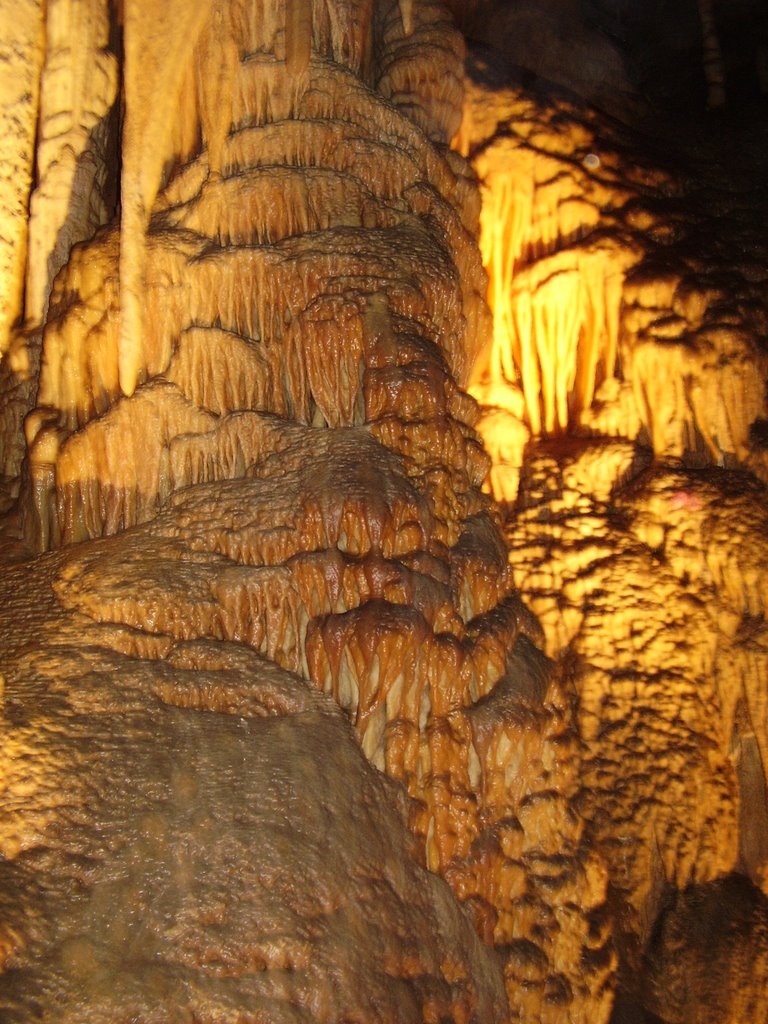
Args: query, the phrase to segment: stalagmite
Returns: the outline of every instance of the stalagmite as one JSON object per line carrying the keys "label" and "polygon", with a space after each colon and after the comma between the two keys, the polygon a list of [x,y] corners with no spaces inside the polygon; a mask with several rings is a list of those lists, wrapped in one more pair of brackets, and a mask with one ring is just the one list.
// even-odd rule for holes
{"label": "stalagmite", "polygon": [[[18,487],[25,542],[40,554],[33,586],[46,598],[18,613],[13,576],[3,590],[11,700],[58,679],[42,714],[53,736],[72,706],[87,732],[99,714],[110,723],[78,777],[93,794],[73,835],[54,841],[58,818],[35,783],[27,812],[13,804],[0,892],[29,872],[68,872],[70,859],[99,861],[80,878],[94,911],[73,909],[51,881],[51,899],[5,924],[0,947],[10,949],[0,999],[22,1021],[63,1005],[62,1019],[113,1015],[116,1003],[140,1017],[153,989],[131,951],[139,940],[120,919],[115,945],[101,937],[102,906],[128,906],[140,888],[140,940],[155,960],[167,1010],[212,1020],[224,1006],[277,1019],[549,1020],[565,1006],[574,1022],[607,1020],[614,965],[602,920],[605,878],[586,847],[576,803],[580,759],[561,680],[538,651],[539,627],[515,595],[497,519],[481,486],[490,464],[475,430],[479,407],[462,389],[490,326],[476,236],[480,209],[471,170],[447,145],[461,118],[463,43],[440,2],[242,4],[235,0],[153,11],[137,1],[125,5],[119,222],[108,223],[72,249],[50,292],[34,408],[25,420],[27,459]],[[327,882],[325,828],[341,836],[346,813],[354,838],[340,871],[359,874],[356,850],[379,850],[342,902]],[[14,622],[48,621],[31,668]],[[7,756],[10,774],[25,771],[29,734],[19,724]],[[107,797],[116,769],[131,781],[142,807]],[[55,780],[72,771],[78,732],[43,756],[62,757]],[[94,858],[92,814],[119,853]],[[287,779],[293,811],[279,826],[276,778]],[[343,967],[354,931],[367,947],[354,970]],[[418,879],[424,894],[402,913],[399,937],[389,929]],[[520,952],[532,948],[539,971],[530,993]],[[324,742],[336,750],[345,784],[321,762]],[[360,749],[390,782],[360,761],[337,708],[351,724]],[[109,734],[122,715],[127,752],[111,748]],[[42,992],[38,981],[50,959],[64,966]],[[114,989],[100,981],[125,945]],[[132,865],[125,897],[108,880]],[[51,846],[45,868],[35,863],[38,840]],[[104,158],[99,172],[115,187],[117,170]],[[394,980],[391,994],[378,991],[379,970]],[[103,119],[108,91],[87,110]],[[207,876],[201,869],[206,848],[217,862]],[[487,946],[469,936],[470,918]],[[438,930],[440,953],[426,952]],[[380,907],[379,884],[393,892]],[[303,754],[298,738],[311,720]]]}

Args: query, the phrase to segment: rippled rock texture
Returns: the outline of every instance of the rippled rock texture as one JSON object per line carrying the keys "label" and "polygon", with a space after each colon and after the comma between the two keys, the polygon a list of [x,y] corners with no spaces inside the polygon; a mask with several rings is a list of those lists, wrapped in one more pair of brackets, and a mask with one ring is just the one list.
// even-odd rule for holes
{"label": "rippled rock texture", "polygon": [[[765,1019],[768,873],[765,400],[768,252],[748,199],[715,174],[701,185],[694,163],[648,155],[635,134],[540,81],[524,88],[475,58],[464,80],[464,41],[439,0],[234,0],[0,2],[5,34],[0,189],[0,514],[0,1015],[4,1021],[372,1022],[585,1024],[642,1019],[678,1024]],[[460,23],[485,7],[453,2]]]}
{"label": "rippled rock texture", "polygon": [[31,199],[24,321],[6,339],[1,383],[7,570],[2,578],[3,762],[0,1006],[8,1020],[384,1021],[607,1020],[615,962],[605,908],[606,871],[591,848],[578,807],[580,757],[568,674],[540,652],[541,628],[516,594],[495,507],[481,489],[489,464],[474,428],[478,407],[462,388],[491,328],[477,236],[480,203],[471,168],[447,144],[461,123],[463,43],[441,2],[300,2],[124,3],[119,24],[101,2],[48,4],[42,34],[28,41],[26,59],[41,66],[39,169]]}
{"label": "rippled rock texture", "polygon": [[477,169],[483,191],[482,246],[494,316],[494,340],[476,364],[471,389],[484,408],[479,426],[494,462],[489,486],[505,506],[504,527],[515,584],[544,627],[546,653],[573,666],[583,757],[580,810],[609,871],[624,1012],[645,1002],[656,1021],[765,1020],[764,915],[768,838],[766,695],[768,691],[765,601],[768,590],[765,448],[768,262],[759,192],[743,189],[750,170],[697,165],[695,151],[665,165],[649,155],[640,137],[555,90],[534,92],[500,80],[493,63],[482,57],[472,64],[460,144]]}

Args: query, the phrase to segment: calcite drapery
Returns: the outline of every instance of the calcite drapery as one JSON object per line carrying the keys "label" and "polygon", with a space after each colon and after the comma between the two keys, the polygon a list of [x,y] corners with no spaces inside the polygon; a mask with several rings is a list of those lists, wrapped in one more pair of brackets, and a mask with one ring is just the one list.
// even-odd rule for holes
{"label": "calcite drapery", "polygon": [[[763,1013],[764,901],[768,828],[768,742],[764,714],[768,684],[764,606],[766,353],[768,255],[759,218],[725,176],[702,183],[691,164],[678,178],[643,165],[640,140],[623,150],[614,124],[556,94],[473,82],[461,138],[484,183],[484,253],[491,279],[489,298],[499,312],[493,343],[479,361],[475,392],[486,406],[480,424],[495,464],[489,481],[496,495],[508,502],[504,527],[515,584],[543,626],[547,654],[573,662],[583,749],[581,811],[609,870],[609,902],[616,916],[620,982],[628,1002],[669,1020],[739,1020]],[[717,915],[737,922],[743,939],[717,969],[702,937]],[[708,971],[720,979],[717,999],[693,990],[698,980]],[[749,943],[755,948],[755,977],[747,980],[740,964]],[[605,288],[599,259],[605,259],[614,287]],[[489,67],[472,69],[476,79],[490,75]]]}
{"label": "calcite drapery", "polygon": [[664,174],[623,167],[617,141],[597,120],[565,98],[549,103],[512,86],[487,85],[491,70],[479,60],[469,68],[468,97],[457,145],[472,158],[482,185],[481,246],[489,277],[489,300],[494,312],[494,341],[476,366],[472,388],[484,405],[497,406],[522,419],[534,435],[562,433],[591,407],[597,389],[618,373],[620,312],[625,274],[643,251],[628,226],[629,212],[652,183],[657,187],[670,183]]}
{"label": "calcite drapery", "polygon": [[107,169],[116,156],[116,120],[110,116],[117,88],[117,60],[109,49],[111,26],[107,6],[100,0],[52,0],[46,5],[34,3],[4,5],[0,17],[8,52],[4,58],[3,107],[0,207],[3,230],[0,245],[0,275],[3,292],[0,306],[0,401],[3,443],[0,452],[0,505],[5,509],[16,496],[24,447],[19,429],[23,417],[34,403],[39,365],[40,335],[53,279],[69,255],[72,245],[87,237],[114,214],[116,191]]}
{"label": "calcite drapery", "polygon": [[497,498],[511,502],[515,498],[524,447],[530,436],[553,436],[570,431],[636,439],[649,444],[658,458],[687,459],[695,464],[741,463],[766,480],[764,452],[750,431],[765,417],[766,330],[764,241],[738,193],[731,198],[714,188],[687,197],[684,178],[642,156],[644,144],[614,122],[563,95],[528,92],[519,86],[495,80],[496,69],[479,58],[469,65],[468,98],[458,144],[473,160],[485,196],[481,215],[483,260],[489,271],[489,300],[494,312],[494,341],[476,363],[471,390],[485,408],[480,429],[495,463],[491,478]]}
{"label": "calcite drapery", "polygon": [[[150,1013],[151,1002],[213,1021],[252,1012],[274,1019],[488,1020],[605,1021],[610,1008],[613,961],[603,909],[605,873],[586,843],[576,806],[579,760],[566,681],[537,650],[538,626],[515,597],[495,514],[480,488],[488,463],[473,429],[477,408],[461,389],[487,328],[483,273],[475,241],[479,205],[467,164],[444,146],[459,124],[461,42],[440,3],[214,3],[167,6],[158,18],[136,0],[125,4],[121,218],[75,248],[53,287],[45,325],[38,393],[25,422],[27,457],[22,499],[26,537],[44,556],[34,563],[42,618],[8,587],[7,700],[23,709],[35,688],[44,690],[42,737],[63,735],[42,785],[25,777],[30,739],[23,716],[13,726],[8,772],[33,794],[5,823],[5,890],[36,873],[55,876],[9,913],[2,997],[20,1019],[63,1005],[71,1018]],[[355,840],[338,870],[363,880],[347,900],[326,885],[323,863],[302,884],[300,858],[315,862],[325,826],[340,836],[347,813]],[[436,881],[408,863],[400,823],[384,807],[395,791],[407,809],[416,857],[449,880],[493,954],[468,938],[465,915]],[[338,974],[354,933],[372,941],[353,905],[384,919],[381,965]],[[389,790],[356,761],[328,698],[311,697],[309,682],[344,708],[365,753],[403,785]],[[64,813],[47,794],[79,759],[92,803]],[[110,805],[111,757],[124,758],[140,807],[121,783]],[[129,906],[138,888],[152,897],[168,887],[134,932]],[[271,838],[230,893],[226,882],[264,830]],[[266,937],[250,937],[262,905],[242,896],[240,884],[267,895]],[[37,659],[11,625],[14,615],[42,632]],[[248,748],[283,743],[286,753],[246,766]],[[323,745],[340,752],[323,802]],[[120,908],[114,939],[100,935],[110,899]],[[363,849],[378,828],[393,836],[367,863]],[[120,707],[136,728],[112,748]],[[147,942],[156,970],[145,973],[134,939]],[[95,714],[105,715],[105,740],[86,739]],[[312,719],[307,753],[298,755],[304,710]],[[75,878],[76,899],[57,892],[57,877]],[[438,917],[446,942],[425,955]],[[281,781],[288,796],[288,821],[277,821]],[[316,884],[329,894],[320,909],[305,890]],[[424,883],[427,896],[405,911],[413,886]],[[205,844],[223,867],[205,875]],[[128,877],[128,890],[107,884],[112,873]],[[61,965],[43,985],[46,957]],[[500,1005],[499,962],[503,966],[507,1005]],[[265,821],[253,813],[265,787]],[[386,994],[378,970],[398,981]],[[330,947],[315,965],[308,949]],[[117,988],[106,987],[118,961]]]}

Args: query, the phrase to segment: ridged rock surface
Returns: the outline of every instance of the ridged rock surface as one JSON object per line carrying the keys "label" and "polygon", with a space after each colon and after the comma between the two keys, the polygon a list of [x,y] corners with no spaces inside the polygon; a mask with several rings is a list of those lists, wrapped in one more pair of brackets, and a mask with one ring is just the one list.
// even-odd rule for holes
{"label": "ridged rock surface", "polygon": [[[494,462],[489,485],[505,505],[504,526],[515,584],[544,629],[546,654],[571,666],[578,700],[577,723],[584,750],[579,808],[609,872],[609,904],[615,916],[622,1012],[636,1012],[649,990],[657,993],[650,1008],[663,1021],[764,1020],[764,897],[768,876],[768,635],[765,629],[767,505],[765,458],[768,257],[757,197],[711,166],[697,167],[693,153],[662,168],[643,155],[642,141],[572,98],[500,82],[488,60],[473,64],[460,141],[478,171],[483,192],[482,245],[494,315],[494,339],[477,364],[471,390],[484,406],[479,426]],[[722,913],[722,933],[710,950],[699,929],[717,931],[716,913]],[[751,948],[756,959],[754,977],[744,967]]]}
{"label": "ridged rock surface", "polygon": [[[645,155],[639,138],[566,94],[514,85],[485,57],[462,84],[463,41],[439,0],[124,1],[53,0],[10,7],[2,55],[0,392],[0,1016],[4,1021],[405,1022],[600,1024],[647,1018],[667,1024],[765,1019],[768,861],[766,344],[768,253],[753,194],[690,162]],[[466,22],[499,4],[450,4]]]}
{"label": "ridged rock surface", "polygon": [[[463,389],[490,328],[477,235],[480,202],[470,167],[446,146],[461,122],[463,43],[440,2],[174,3],[159,14],[132,0],[124,5],[121,108],[91,135],[87,157],[106,161],[73,204],[119,189],[120,216],[73,247],[50,292],[38,363],[29,357],[30,386],[4,425],[4,445],[27,460],[13,471],[24,537],[6,541],[6,559],[22,561],[3,580],[7,807],[4,844],[5,967],[0,996],[18,1024],[46,1014],[67,1020],[309,1020],[602,1022],[610,1015],[614,959],[605,909],[606,868],[589,846],[577,806],[580,764],[569,677],[540,652],[541,629],[515,592],[495,509],[481,489],[489,464],[474,428],[478,407]],[[90,21],[102,81],[112,64],[99,22]],[[108,158],[109,126],[120,125],[120,179]],[[74,91],[86,122],[102,111],[97,97]],[[83,86],[79,62],[69,78]]]}
{"label": "ridged rock surface", "polygon": [[643,139],[569,96],[509,84],[491,59],[476,56],[470,63],[464,117],[457,143],[478,170],[483,197],[481,246],[489,277],[489,300],[494,312],[494,340],[476,364],[471,391],[486,408],[481,430],[494,460],[493,487],[499,499],[514,501],[526,439],[572,432],[629,439],[651,448],[658,459],[682,459],[692,465],[742,465],[766,480],[765,455],[760,429],[765,420],[765,402],[768,253],[760,223],[739,180],[730,191],[711,170],[707,176],[669,156],[665,166],[644,153]]}
{"label": "ridged rock surface", "polygon": [[[180,643],[121,625],[95,625],[89,615],[65,612],[55,595],[79,574],[78,560],[67,553],[5,571],[2,579],[3,691],[2,808],[0,815],[0,956],[0,1014],[9,1022],[54,1018],[62,1022],[213,1020],[319,1021],[359,1018],[374,1021],[503,1021],[506,1016],[502,971],[493,953],[483,946],[445,884],[415,864],[404,793],[367,764],[337,706],[296,677],[239,644],[209,639]],[[109,608],[108,582],[90,579],[89,599]],[[105,566],[104,542],[93,542],[80,554]],[[169,557],[179,559],[178,545],[166,541]],[[148,540],[133,533],[135,555]],[[122,593],[131,594],[131,580],[126,575]]]}

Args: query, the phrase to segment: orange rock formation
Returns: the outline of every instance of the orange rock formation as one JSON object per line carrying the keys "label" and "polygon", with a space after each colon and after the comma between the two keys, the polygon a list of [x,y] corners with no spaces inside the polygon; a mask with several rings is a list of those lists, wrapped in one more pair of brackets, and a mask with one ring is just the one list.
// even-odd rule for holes
{"label": "orange rock formation", "polygon": [[[0,180],[0,500],[0,715],[0,1016],[10,1021],[344,1021],[607,1023],[618,989],[668,1023],[760,1013],[768,863],[764,519],[764,309],[759,262],[723,282],[721,254],[697,250],[674,175],[626,155],[626,139],[577,105],[462,81],[463,41],[441,0],[172,0],[52,0],[0,6],[8,31]],[[755,981],[705,1000],[691,997],[683,971],[702,978],[711,950],[690,935],[724,905],[741,937],[722,956],[741,977],[750,947],[759,948]]]}
{"label": "orange rock formation", "polygon": [[[759,230],[750,228],[738,198],[722,192],[704,207],[665,171],[643,164],[642,146],[602,117],[568,101],[482,85],[487,68],[473,67],[460,143],[474,159],[483,190],[482,245],[495,321],[493,341],[477,364],[471,390],[484,406],[479,426],[494,462],[489,486],[505,507],[504,528],[515,585],[543,627],[547,655],[572,662],[577,696],[577,730],[584,746],[580,811],[607,866],[622,988],[664,1021],[764,1019],[764,900],[768,846],[768,741],[765,712],[768,677],[764,598],[766,588],[765,345],[767,262],[760,262]],[[693,991],[715,959],[696,929],[712,928],[719,908],[724,920],[744,921],[743,945],[723,957],[717,1000]],[[742,962],[754,948],[755,976],[746,979]],[[642,955],[652,948],[647,975]]]}
{"label": "orange rock formation", "polygon": [[[99,59],[71,131],[88,140],[88,166],[120,145],[119,217],[106,224],[91,196],[105,194],[114,166],[104,159],[88,180],[89,229],[71,178],[40,179],[39,250],[30,251],[28,321],[9,346],[5,373],[35,379],[8,416],[6,432],[25,541],[38,554],[3,579],[5,701],[10,713],[4,772],[3,893],[25,892],[9,904],[1,998],[19,1022],[60,1007],[65,1019],[191,1015],[198,1019],[370,1020],[606,1020],[610,1007],[613,960],[603,909],[606,872],[588,847],[577,807],[579,755],[566,677],[538,651],[539,627],[515,595],[495,512],[480,489],[489,464],[474,429],[478,408],[461,388],[490,327],[477,237],[478,197],[469,168],[446,144],[460,122],[462,42],[440,3],[169,4],[158,19],[139,1],[124,4],[123,127],[110,112],[115,83],[98,2],[70,12],[86,22]],[[86,239],[71,250],[46,299],[52,238],[62,242],[63,211]],[[396,781],[390,784],[358,758],[335,707],[343,709],[368,760]],[[55,104],[60,77],[43,75],[41,104]],[[47,13],[54,45],[67,24]],[[48,191],[70,190],[55,210]],[[61,59],[44,43],[45,66]]]}

